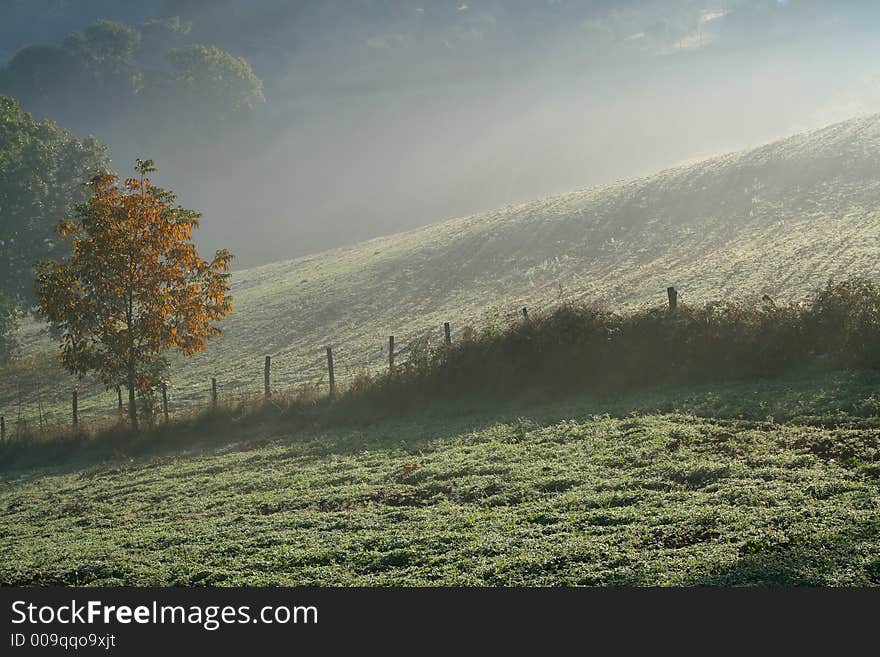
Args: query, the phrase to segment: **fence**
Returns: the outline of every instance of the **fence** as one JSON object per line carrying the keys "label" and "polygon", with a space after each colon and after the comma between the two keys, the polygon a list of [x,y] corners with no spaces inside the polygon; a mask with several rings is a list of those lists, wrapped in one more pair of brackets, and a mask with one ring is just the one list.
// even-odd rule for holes
{"label": "fence", "polygon": [[[122,422],[127,416],[122,390],[117,386],[113,392],[106,391],[93,394],[87,417],[83,416],[83,390],[77,384],[71,392],[70,415],[67,420],[55,417],[53,423],[49,411],[43,408],[41,391],[33,391],[30,399],[20,391],[15,415],[0,414],[0,440],[6,440],[19,435],[45,432],[97,428],[111,421]],[[158,391],[159,411],[164,422],[169,422],[173,416],[191,412],[205,408],[205,393],[185,393],[179,388],[177,400],[168,394],[175,389],[166,380],[160,384]],[[216,409],[221,402],[252,401],[260,396],[252,382],[230,381],[223,383],[214,375],[205,386],[209,408]],[[326,345],[323,354],[311,363],[324,365],[327,395],[332,399],[338,395],[339,368],[338,349],[332,345]],[[408,344],[400,343],[393,334],[387,337],[387,372],[393,374],[399,358],[410,352],[413,345],[430,338],[429,332],[419,336]],[[263,387],[262,396],[266,401],[273,398],[273,363],[278,364],[279,356],[266,355],[263,361],[262,376]],[[366,361],[356,362],[353,367],[347,358],[345,378],[352,380],[362,371],[376,371],[376,359],[368,357]],[[294,380],[287,378],[283,385],[289,390],[298,386],[322,388],[325,380],[323,376],[316,382],[313,376]],[[677,310],[678,294],[676,288],[670,286],[667,290],[669,312]],[[444,345],[452,345],[453,332],[452,324],[447,321],[442,325]],[[523,307],[507,316],[529,321],[529,307]],[[36,406],[37,418],[23,410],[28,402]],[[109,414],[111,394],[115,411]],[[378,350],[384,354],[386,348],[383,344]],[[276,385],[274,392],[281,391]]]}

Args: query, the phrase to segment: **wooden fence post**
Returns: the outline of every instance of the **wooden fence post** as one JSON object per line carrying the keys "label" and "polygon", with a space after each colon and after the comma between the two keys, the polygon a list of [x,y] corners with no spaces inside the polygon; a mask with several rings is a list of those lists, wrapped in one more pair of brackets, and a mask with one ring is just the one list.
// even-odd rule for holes
{"label": "wooden fence post", "polygon": [[394,349],[394,343],[395,339],[393,335],[389,337],[389,373],[393,373],[394,367],[394,356],[395,358]]}
{"label": "wooden fence post", "polygon": [[332,349],[329,345],[326,348],[327,359],[329,378],[329,398],[334,400],[336,391],[335,387],[335,383],[333,361]]}
{"label": "wooden fence post", "polygon": [[527,320],[529,318],[528,311],[527,307],[523,307],[521,313],[522,311],[522,314],[523,318]]}
{"label": "wooden fence post", "polygon": [[271,394],[270,387],[270,379],[271,361],[271,357],[267,355],[265,358],[264,375],[264,395],[266,400],[270,399]]}
{"label": "wooden fence post", "polygon": [[5,441],[6,437],[5,417],[4,416],[0,416],[0,441]]}
{"label": "wooden fence post", "polygon": [[164,420],[166,424],[169,422],[168,397],[167,396],[167,383],[163,381],[161,387],[162,396],[163,412]]}
{"label": "wooden fence post", "polygon": [[677,308],[677,299],[678,295],[677,291],[675,287],[671,286],[667,288],[668,299],[669,305],[669,312],[674,313]]}
{"label": "wooden fence post", "polygon": [[212,408],[216,410],[218,403],[217,382],[216,378],[212,377]]}
{"label": "wooden fence post", "polygon": [[118,414],[123,414],[123,403],[121,387],[117,385],[116,389],[118,401]]}
{"label": "wooden fence post", "polygon": [[446,346],[451,345],[451,330],[449,321],[444,323],[445,342]]}
{"label": "wooden fence post", "polygon": [[73,426],[75,429],[78,425],[78,390],[74,388],[72,398],[72,412]]}

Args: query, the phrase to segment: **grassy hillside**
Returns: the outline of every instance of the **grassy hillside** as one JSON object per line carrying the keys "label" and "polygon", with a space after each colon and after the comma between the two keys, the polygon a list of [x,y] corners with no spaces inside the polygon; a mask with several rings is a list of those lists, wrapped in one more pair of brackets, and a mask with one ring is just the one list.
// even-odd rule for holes
{"label": "grassy hillside", "polygon": [[440,404],[392,419],[364,416],[359,422],[297,430],[269,410],[258,423],[223,416],[189,443],[157,432],[127,443],[109,460],[81,453],[78,461],[51,468],[7,470],[0,479],[0,584],[365,585],[718,585],[737,584],[880,585],[880,475],[877,412],[880,375],[874,373],[812,372],[771,382],[672,389],[613,399],[511,400],[508,406],[472,402],[451,407]]}
{"label": "grassy hillside", "polygon": [[[362,367],[380,367],[387,360],[387,335],[394,334],[401,349],[426,332],[439,341],[443,321],[451,321],[454,333],[466,326],[513,320],[519,307],[545,308],[566,300],[594,300],[618,307],[662,302],[666,285],[677,285],[683,302],[768,294],[780,301],[797,297],[830,278],[874,274],[878,251],[880,183],[880,115],[850,121],[751,150],[665,171],[659,174],[468,217],[334,251],[239,272],[234,279],[235,310],[224,326],[225,335],[198,357],[173,369],[172,402],[175,407],[207,400],[210,376],[218,376],[223,395],[260,390],[263,355],[273,354],[276,385],[319,380],[324,376],[324,344],[334,344],[339,378],[345,383]],[[15,417],[21,392],[24,414],[34,415],[38,398],[51,410],[51,419],[66,419],[70,379],[51,373],[44,358],[36,366],[0,376],[0,410]],[[81,396],[86,417],[105,413],[115,405],[112,396],[96,394],[94,387]],[[47,345],[41,327],[30,325],[22,332],[29,353],[44,352]]]}

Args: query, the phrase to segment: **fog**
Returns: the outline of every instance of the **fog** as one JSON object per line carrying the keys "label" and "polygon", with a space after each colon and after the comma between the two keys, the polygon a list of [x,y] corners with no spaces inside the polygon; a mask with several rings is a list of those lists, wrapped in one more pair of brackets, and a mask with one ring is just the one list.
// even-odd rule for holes
{"label": "fog", "polygon": [[[753,37],[724,29],[726,16],[705,21],[697,32],[663,47],[622,47],[599,53],[572,28],[538,32],[533,38],[484,38],[478,47],[453,48],[422,33],[425,42],[401,47],[377,37],[365,45],[353,28],[309,16],[284,56],[248,37],[238,45],[265,83],[267,101],[247,126],[219,136],[209,145],[189,145],[187,134],[165,135],[153,150],[141,140],[137,149],[97,130],[97,136],[109,144],[114,167],[124,172],[136,156],[156,158],[159,168],[158,182],[179,192],[181,202],[206,214],[197,240],[206,249],[229,247],[241,267],[294,257],[509,204],[640,175],[880,109],[879,46],[859,15],[843,13],[792,25],[783,24]],[[281,8],[273,2],[265,4],[267,35]],[[252,3],[250,16],[260,18],[260,3]],[[853,12],[868,12],[861,3],[852,3]]]}

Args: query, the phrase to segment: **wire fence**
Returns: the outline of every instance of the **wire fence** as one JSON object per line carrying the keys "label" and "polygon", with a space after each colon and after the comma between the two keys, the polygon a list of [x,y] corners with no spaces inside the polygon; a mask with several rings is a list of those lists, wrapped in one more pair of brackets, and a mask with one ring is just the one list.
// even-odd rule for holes
{"label": "wire fence", "polygon": [[[305,358],[291,350],[270,354],[258,361],[253,356],[243,357],[223,374],[197,381],[176,379],[173,370],[165,384],[165,400],[158,390],[151,404],[153,417],[159,421],[187,416],[219,404],[249,403],[264,397],[282,396],[299,391],[325,395],[334,393],[330,385],[331,371],[335,392],[342,391],[363,375],[375,375],[392,366],[390,359],[393,347],[393,366],[403,365],[415,349],[425,345],[451,343],[461,338],[465,331],[475,331],[528,319],[529,314],[545,312],[559,305],[560,300],[548,303],[514,308],[496,308],[485,314],[481,323],[467,317],[457,326],[447,322],[439,327],[421,330],[412,335],[387,336],[378,332],[360,344],[332,343],[316,349]],[[128,422],[128,396],[125,390],[107,389],[96,380],[86,379],[70,384],[57,377],[48,384],[39,382],[39,367],[35,365],[32,371],[22,368],[16,398],[0,407],[0,441],[19,437],[68,432],[72,429],[93,431]],[[59,403],[59,389],[70,389],[69,404]]]}

